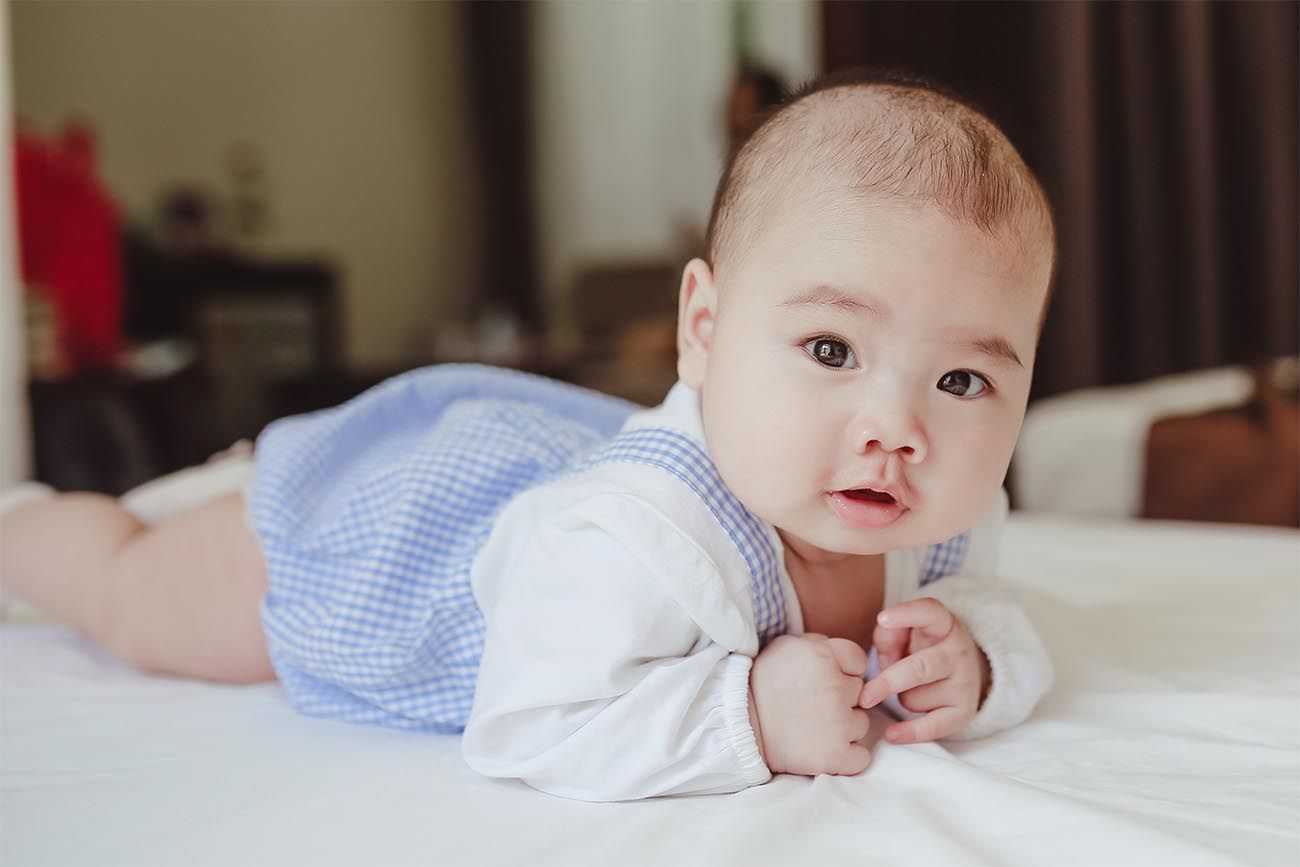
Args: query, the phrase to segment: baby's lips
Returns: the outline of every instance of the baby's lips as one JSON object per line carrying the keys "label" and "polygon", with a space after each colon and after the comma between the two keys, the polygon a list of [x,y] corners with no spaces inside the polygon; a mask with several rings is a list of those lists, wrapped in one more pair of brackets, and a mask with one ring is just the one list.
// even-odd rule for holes
{"label": "baby's lips", "polygon": [[891,504],[897,502],[897,498],[888,492],[870,488],[860,488],[858,489],[849,489],[839,492],[846,496],[855,499],[869,500]]}
{"label": "baby's lips", "polygon": [[902,479],[888,482],[881,478],[866,480],[860,480],[849,486],[834,492],[849,497],[858,494],[860,499],[875,499],[879,502],[889,502],[885,498],[877,496],[873,497],[865,496],[865,491],[875,495],[885,495],[895,503],[905,508],[909,507],[910,493],[908,498],[904,497],[906,486]]}

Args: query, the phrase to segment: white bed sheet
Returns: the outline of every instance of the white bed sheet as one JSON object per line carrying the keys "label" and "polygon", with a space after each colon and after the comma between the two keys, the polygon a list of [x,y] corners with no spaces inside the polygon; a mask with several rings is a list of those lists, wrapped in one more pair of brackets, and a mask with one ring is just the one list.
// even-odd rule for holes
{"label": "white bed sheet", "polygon": [[820,864],[1296,864],[1300,845],[1300,532],[1191,524],[1089,523],[1014,514],[1005,539],[1003,573],[1018,588],[1058,663],[1058,685],[1027,724],[984,741],[950,745],[878,746],[872,767],[858,778],[782,778],[736,795],[593,805],[546,796],[520,784],[479,778],[462,763],[457,738],[420,735],[307,719],[289,709],[276,686],[226,687],[139,675],[59,626],[0,627],[0,864],[51,865],[458,864]]}

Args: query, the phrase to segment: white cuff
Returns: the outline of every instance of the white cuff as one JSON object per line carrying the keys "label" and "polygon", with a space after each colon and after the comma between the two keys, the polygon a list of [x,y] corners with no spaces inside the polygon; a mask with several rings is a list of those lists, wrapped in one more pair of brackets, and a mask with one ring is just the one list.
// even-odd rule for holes
{"label": "white cuff", "polygon": [[750,723],[749,708],[749,678],[754,660],[744,655],[733,653],[728,657],[724,674],[723,695],[723,711],[732,749],[736,752],[745,784],[749,786],[762,784],[771,779],[772,775],[759,750],[756,736]]}

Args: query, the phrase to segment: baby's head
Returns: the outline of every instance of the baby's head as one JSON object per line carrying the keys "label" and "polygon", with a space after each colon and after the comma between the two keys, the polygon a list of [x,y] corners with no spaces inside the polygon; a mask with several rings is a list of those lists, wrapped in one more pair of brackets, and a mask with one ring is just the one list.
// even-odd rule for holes
{"label": "baby's head", "polygon": [[1053,266],[1055,243],[1050,207],[1039,185],[1005,136],[982,114],[925,86],[851,76],[815,82],[770,116],[732,157],[717,190],[708,235],[708,261],[692,260],[683,273],[678,326],[679,376],[701,392],[704,430],[720,475],[742,503],[804,551],[867,554],[937,542],[971,527],[1001,486],[1024,414],[1035,351]]}

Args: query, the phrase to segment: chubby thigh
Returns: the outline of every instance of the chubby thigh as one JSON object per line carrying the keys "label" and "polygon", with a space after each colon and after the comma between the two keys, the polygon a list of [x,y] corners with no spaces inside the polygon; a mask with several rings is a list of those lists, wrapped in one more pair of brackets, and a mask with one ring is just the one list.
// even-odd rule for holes
{"label": "chubby thigh", "polygon": [[136,535],[117,555],[110,566],[107,599],[111,650],[146,671],[234,683],[255,683],[274,679],[261,623],[260,605],[267,592],[266,566],[256,537],[245,520],[245,495],[236,491],[181,513]]}

